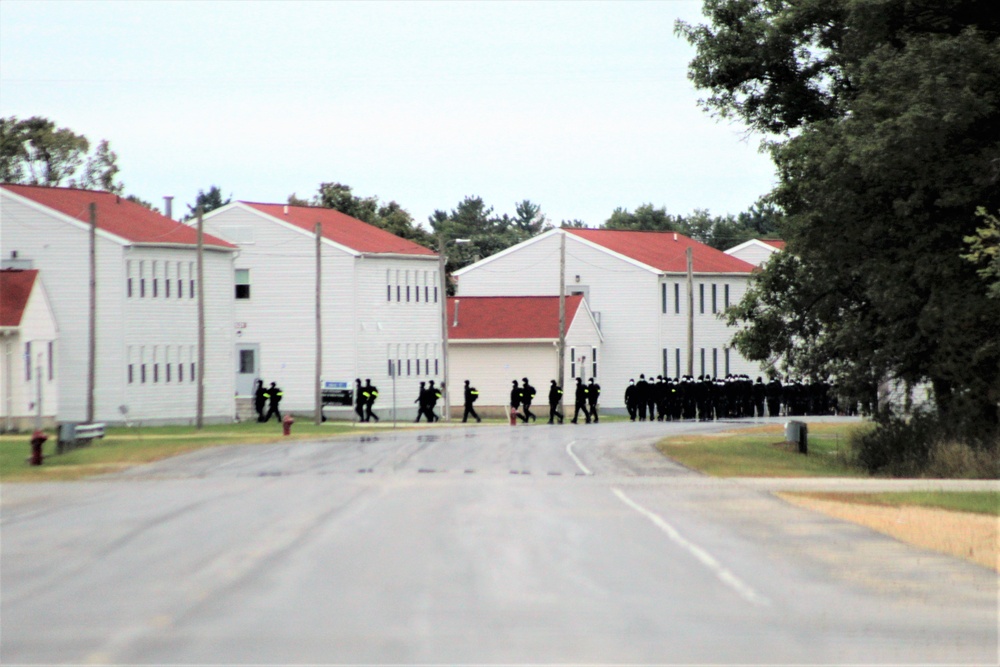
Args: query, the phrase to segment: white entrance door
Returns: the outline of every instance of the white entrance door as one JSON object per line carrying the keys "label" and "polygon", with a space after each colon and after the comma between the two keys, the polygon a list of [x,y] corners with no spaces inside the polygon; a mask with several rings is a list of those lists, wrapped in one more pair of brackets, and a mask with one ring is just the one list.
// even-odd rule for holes
{"label": "white entrance door", "polygon": [[236,391],[238,396],[251,397],[254,391],[255,380],[259,377],[260,360],[259,355],[259,344],[238,344],[236,348]]}

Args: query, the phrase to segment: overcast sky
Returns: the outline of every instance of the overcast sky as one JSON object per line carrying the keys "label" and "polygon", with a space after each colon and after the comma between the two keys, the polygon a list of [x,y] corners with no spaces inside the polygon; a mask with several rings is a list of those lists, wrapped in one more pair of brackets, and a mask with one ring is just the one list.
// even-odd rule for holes
{"label": "overcast sky", "polygon": [[238,200],[284,203],[291,193],[310,198],[321,181],[338,181],[352,186],[356,194],[397,201],[422,224],[435,209],[451,210],[467,195],[478,195],[499,212],[513,213],[515,201],[535,201],[551,221],[578,219],[597,227],[617,208],[652,203],[679,214],[702,208],[717,214],[741,212],[772,187],[775,170],[742,126],[713,118],[698,108],[699,93],[685,77],[694,50],[673,33],[675,18],[699,22],[701,0],[626,3],[460,2],[54,2],[3,0],[0,6],[0,116],[45,116],[95,141],[107,138],[118,155],[126,191],[162,206],[162,195],[176,195],[175,211],[185,212],[199,190],[215,184]]}

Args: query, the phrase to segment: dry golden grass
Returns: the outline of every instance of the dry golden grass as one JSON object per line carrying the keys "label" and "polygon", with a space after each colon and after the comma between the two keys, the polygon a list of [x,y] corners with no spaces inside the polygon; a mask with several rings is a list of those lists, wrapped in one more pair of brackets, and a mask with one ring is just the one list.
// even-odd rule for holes
{"label": "dry golden grass", "polygon": [[797,494],[779,493],[780,497],[791,503],[841,519],[860,524],[904,542],[923,548],[966,559],[1000,572],[1000,518],[994,515],[976,514],[913,506],[893,507],[813,498]]}

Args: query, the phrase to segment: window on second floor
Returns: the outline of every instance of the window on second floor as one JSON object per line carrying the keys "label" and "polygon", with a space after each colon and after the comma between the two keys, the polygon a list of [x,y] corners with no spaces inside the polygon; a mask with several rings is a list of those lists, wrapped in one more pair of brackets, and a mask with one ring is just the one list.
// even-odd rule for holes
{"label": "window on second floor", "polygon": [[235,269],[235,299],[250,299],[250,269]]}

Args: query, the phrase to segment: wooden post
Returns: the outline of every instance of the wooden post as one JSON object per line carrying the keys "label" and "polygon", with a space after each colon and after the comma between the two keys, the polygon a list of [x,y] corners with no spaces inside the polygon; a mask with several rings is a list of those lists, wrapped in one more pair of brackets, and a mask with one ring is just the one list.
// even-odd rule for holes
{"label": "wooden post", "polygon": [[198,430],[203,429],[204,411],[204,377],[205,355],[205,319],[204,296],[204,277],[203,256],[204,252],[203,231],[203,217],[201,205],[197,210],[197,303],[198,337],[197,386],[196,424]]}
{"label": "wooden post", "polygon": [[689,246],[686,250],[687,272],[688,319],[687,324],[687,374],[693,377],[694,359],[694,304],[693,281],[693,248]]}
{"label": "wooden post", "polygon": [[559,411],[564,414],[565,410],[564,402],[565,392],[564,382],[566,333],[565,310],[565,295],[566,259],[565,253],[566,235],[565,230],[560,230],[560,262],[559,285],[559,331],[558,354],[558,366],[557,381],[559,386],[563,391],[559,404]]}
{"label": "wooden post", "polygon": [[316,260],[316,277],[315,316],[316,350],[314,385],[315,393],[314,421],[319,426],[322,422],[322,386],[321,382],[322,364],[322,343],[321,288],[322,266],[321,260],[322,244],[322,229],[320,221],[315,223]]}
{"label": "wooden post", "polygon": [[448,332],[447,309],[447,280],[446,276],[445,237],[443,231],[438,233],[439,257],[439,264],[441,300],[442,348],[442,378],[441,387],[443,404],[442,409],[442,420],[446,422],[450,421],[450,407],[448,381]]}
{"label": "wooden post", "polygon": [[89,206],[90,225],[89,236],[89,295],[88,370],[86,408],[86,423],[93,423],[95,418],[96,353],[96,248],[97,204],[92,202]]}

